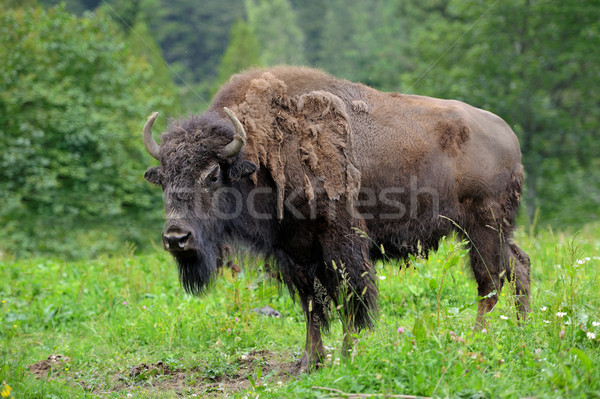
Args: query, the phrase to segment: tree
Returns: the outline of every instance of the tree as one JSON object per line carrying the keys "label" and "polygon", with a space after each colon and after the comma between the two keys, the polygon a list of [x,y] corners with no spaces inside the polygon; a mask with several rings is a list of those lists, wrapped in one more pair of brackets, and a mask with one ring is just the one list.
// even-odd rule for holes
{"label": "tree", "polygon": [[16,8],[33,7],[37,6],[37,0],[6,0],[0,5],[0,9],[4,8],[7,9]]}
{"label": "tree", "polygon": [[0,16],[0,108],[0,200],[0,224],[3,236],[2,249],[18,254],[37,252],[76,256],[122,247],[126,241],[139,243],[145,241],[145,226],[160,227],[160,196],[143,181],[143,173],[150,160],[143,150],[140,131],[146,116],[153,110],[173,111],[173,87],[155,85],[156,73],[145,57],[135,55],[124,45],[111,21],[104,17],[77,18],[65,11],[64,6],[45,10],[39,8],[3,11]]}
{"label": "tree", "polygon": [[218,75],[217,84],[215,90],[223,83],[227,81],[232,75],[253,66],[259,66],[260,49],[258,41],[248,23],[241,19],[232,25],[229,44],[221,60],[218,70]]}
{"label": "tree", "polygon": [[228,35],[233,22],[243,17],[244,11],[239,2],[218,0],[204,0],[200,6],[197,2],[186,0],[179,0],[171,1],[161,0],[155,6],[148,10],[151,30],[155,38],[160,44],[167,62],[173,66],[181,77],[189,83],[194,83],[215,78],[219,62],[224,50],[227,46]]}
{"label": "tree", "polygon": [[292,7],[295,11],[297,18],[297,24],[304,34],[304,53],[306,62],[311,65],[316,65],[319,61],[319,57],[322,52],[321,50],[324,43],[323,36],[323,32],[326,25],[325,18],[327,14],[326,10],[329,8],[330,1],[314,0],[290,0]]}
{"label": "tree", "polygon": [[260,48],[259,43],[248,23],[242,20],[238,20],[232,27],[229,44],[221,60],[218,71],[219,75],[218,81],[222,82],[226,81],[231,75],[253,66],[259,66]]}
{"label": "tree", "polygon": [[86,11],[95,9],[98,6],[102,4],[102,0],[37,0],[35,1],[47,7],[55,6],[61,4],[65,4],[66,9],[75,14],[80,15]]}
{"label": "tree", "polygon": [[299,65],[304,63],[304,37],[302,32],[298,27],[295,14],[290,4],[287,0],[246,0],[245,5],[249,23],[259,42],[261,47],[261,64],[266,65],[289,64]]}
{"label": "tree", "polygon": [[354,0],[332,0],[324,11],[324,25],[322,32],[323,42],[319,48],[319,53],[315,58],[315,64],[337,76],[365,83],[382,90],[398,90],[400,85],[400,75],[411,65],[407,55],[410,49],[408,26],[395,1],[383,1],[369,2]]}

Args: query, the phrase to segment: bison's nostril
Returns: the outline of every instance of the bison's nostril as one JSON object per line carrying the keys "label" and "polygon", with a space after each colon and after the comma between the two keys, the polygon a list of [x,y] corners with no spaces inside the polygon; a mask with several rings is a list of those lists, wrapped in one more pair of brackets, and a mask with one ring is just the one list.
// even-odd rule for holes
{"label": "bison's nostril", "polygon": [[181,250],[185,249],[188,243],[191,236],[191,232],[181,232],[179,231],[175,232],[171,232],[167,231],[167,232],[163,234],[163,241],[165,249],[173,251]]}

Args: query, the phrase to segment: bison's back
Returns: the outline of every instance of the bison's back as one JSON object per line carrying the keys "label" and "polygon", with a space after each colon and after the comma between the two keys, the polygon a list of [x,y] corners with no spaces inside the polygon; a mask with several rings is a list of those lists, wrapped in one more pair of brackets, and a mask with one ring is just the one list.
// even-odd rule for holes
{"label": "bison's back", "polygon": [[421,96],[382,93],[371,89],[365,89],[364,101],[368,104],[368,113],[352,112],[353,126],[354,153],[367,182],[384,180],[383,186],[406,185],[412,176],[418,180],[419,184],[438,189],[444,192],[454,188],[457,197],[468,195],[493,195],[503,191],[512,174],[521,172],[521,156],[518,141],[510,127],[499,117],[491,113],[454,100],[444,100]]}

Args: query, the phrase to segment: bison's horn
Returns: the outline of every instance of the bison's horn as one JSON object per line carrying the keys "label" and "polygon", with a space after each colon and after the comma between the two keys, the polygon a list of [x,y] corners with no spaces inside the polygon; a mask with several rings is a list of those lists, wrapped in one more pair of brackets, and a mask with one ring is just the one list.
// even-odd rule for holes
{"label": "bison's horn", "polygon": [[152,127],[154,122],[158,116],[158,111],[149,116],[143,130],[143,139],[145,147],[150,155],[156,159],[160,161],[160,147],[155,141],[152,135]]}
{"label": "bison's horn", "polygon": [[235,126],[235,135],[233,140],[228,144],[224,148],[222,152],[224,156],[229,158],[234,156],[241,151],[246,142],[246,134],[244,129],[240,121],[230,109],[226,107],[223,108],[225,112]]}

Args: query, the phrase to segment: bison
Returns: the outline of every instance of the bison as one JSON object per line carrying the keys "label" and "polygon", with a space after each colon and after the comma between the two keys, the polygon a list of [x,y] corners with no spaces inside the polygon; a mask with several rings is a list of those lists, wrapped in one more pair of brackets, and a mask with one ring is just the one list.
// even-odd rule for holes
{"label": "bison", "polygon": [[471,268],[477,283],[479,300],[476,326],[484,324],[484,315],[494,308],[505,278],[515,282],[518,313],[523,318],[530,309],[530,259],[511,239],[522,190],[523,170],[518,139],[501,117],[458,101],[394,93],[386,93],[309,68],[282,66],[268,69],[254,69],[232,77],[217,93],[206,113],[171,122],[158,146],[150,131],[158,113],[151,114],[143,130],[145,148],[161,165],[147,169],[145,179],[163,188],[167,224],[162,235],[163,247],[174,256],[183,288],[192,295],[204,292],[216,273],[225,245],[240,243],[276,266],[281,279],[294,297],[297,293],[307,321],[306,345],[300,364],[304,368],[314,367],[325,354],[320,332],[328,327],[331,305],[344,309],[344,347],[350,347],[352,332],[372,326],[377,312],[377,288],[374,261],[381,258],[406,260],[410,254],[425,255],[453,230],[468,241]]}

